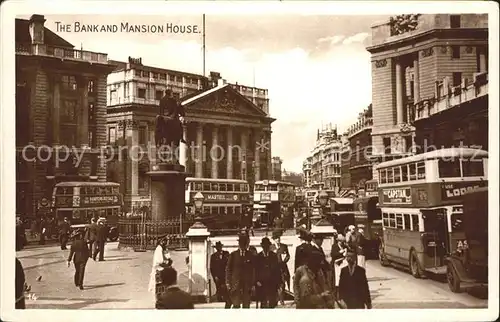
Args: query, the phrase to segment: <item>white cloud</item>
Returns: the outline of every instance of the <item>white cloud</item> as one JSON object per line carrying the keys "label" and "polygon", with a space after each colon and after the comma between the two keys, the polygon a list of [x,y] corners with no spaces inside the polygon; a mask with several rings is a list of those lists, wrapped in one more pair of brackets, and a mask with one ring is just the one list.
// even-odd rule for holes
{"label": "white cloud", "polygon": [[318,39],[318,42],[321,43],[328,43],[331,45],[335,45],[339,43],[346,38],[345,37],[344,35],[334,35],[336,36],[331,36],[325,37]]}
{"label": "white cloud", "polygon": [[[341,131],[354,122],[359,112],[371,102],[371,72],[369,52],[356,46],[349,46],[355,42],[362,42],[367,36],[366,32],[347,38],[342,44],[340,36],[330,37],[329,41],[339,43],[335,50],[330,50],[318,56],[310,56],[306,50],[298,48],[276,53],[257,53],[252,49],[227,47],[206,52],[206,72],[217,71],[230,82],[253,85],[255,72],[255,86],[269,89],[271,116],[277,119],[273,124],[272,155],[279,156],[284,160],[283,167],[293,171],[301,171],[302,162],[308,155],[314,143],[317,128],[323,123],[334,122]],[[149,44],[121,37],[112,38],[97,37],[100,35],[64,34],[67,40],[76,44],[83,42],[84,49],[107,53],[110,59],[125,61],[128,56],[141,57],[143,64],[201,74],[202,70],[202,48],[199,40],[183,41],[168,39]]]}
{"label": "white cloud", "polygon": [[369,35],[370,34],[362,32],[364,33],[359,33],[345,39],[343,42],[344,45],[348,45],[354,43],[361,43],[365,41],[369,36]]}

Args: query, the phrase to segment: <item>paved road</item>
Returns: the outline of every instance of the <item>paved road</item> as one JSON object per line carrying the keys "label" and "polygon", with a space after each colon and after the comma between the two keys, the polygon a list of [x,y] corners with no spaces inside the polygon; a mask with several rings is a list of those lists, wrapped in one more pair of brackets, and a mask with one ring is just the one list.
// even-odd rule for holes
{"label": "paved road", "polygon": [[[32,292],[37,296],[36,300],[27,299],[27,308],[62,309],[94,309],[153,308],[152,295],[147,291],[151,266],[152,252],[126,252],[117,250],[117,243],[108,243],[106,253],[106,261],[102,262],[89,261],[87,265],[84,291],[77,289],[73,284],[73,269],[66,266],[67,251],[62,251],[56,246],[22,250],[16,254],[23,265],[28,283],[32,285]],[[381,267],[377,261],[367,261],[367,271],[374,308],[487,308],[487,300],[478,298],[465,293],[457,294],[450,292],[446,283],[430,279],[422,280],[416,279],[406,272],[391,268]],[[187,251],[171,253],[175,267],[179,273],[179,287],[186,289],[188,284],[186,261]],[[206,304],[199,307],[221,307],[221,304]],[[41,281],[35,280],[41,275]]]}

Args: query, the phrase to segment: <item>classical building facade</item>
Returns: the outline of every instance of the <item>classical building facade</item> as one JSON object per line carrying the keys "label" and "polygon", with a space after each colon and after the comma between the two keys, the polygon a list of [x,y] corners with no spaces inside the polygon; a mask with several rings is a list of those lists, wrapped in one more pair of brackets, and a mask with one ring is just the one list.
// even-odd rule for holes
{"label": "classical building facade", "polygon": [[279,157],[272,157],[271,164],[272,162],[271,173],[271,177],[270,179],[278,181],[281,181],[282,179],[282,164],[283,162],[281,158]]}
{"label": "classical building facade", "polygon": [[348,165],[349,180],[350,186],[341,186],[344,188],[351,188],[357,191],[359,189],[364,189],[366,181],[372,180],[372,138],[371,134],[373,122],[372,115],[372,104],[362,112],[359,113],[357,122],[351,125],[344,134],[349,143],[349,156],[347,161]]}
{"label": "classical building facade", "polygon": [[202,76],[153,67],[143,66],[141,59],[129,58],[128,63],[117,64],[118,68],[108,77],[108,90],[109,96],[107,114],[108,142],[118,150],[123,150],[108,165],[108,179],[120,182],[124,199],[125,211],[136,211],[142,207],[149,206],[150,198],[147,173],[155,162],[154,135],[154,121],[158,111],[159,101],[165,89],[170,88],[180,100],[186,112],[187,123],[184,127],[184,136],[188,145],[181,144],[180,154],[181,160],[189,176],[204,178],[246,179],[252,187],[255,180],[270,179],[272,172],[271,143],[271,123],[275,120],[268,115],[267,90],[258,89],[235,84],[228,84],[216,73],[212,72],[208,78]]}
{"label": "classical building facade", "polygon": [[[52,190],[56,182],[74,179],[85,180],[106,181],[106,164],[99,159],[101,148],[106,145],[106,78],[113,68],[105,54],[79,50],[44,26],[45,18],[41,15],[32,15],[29,20],[19,19],[15,20],[16,66],[16,188],[17,193],[16,212],[21,215],[28,216],[43,215],[49,213]],[[77,155],[83,155],[81,163],[75,165],[74,160]],[[56,164],[56,157],[66,161]],[[23,149],[28,146],[32,148]]]}
{"label": "classical building facade", "polygon": [[303,169],[302,167],[303,173],[303,184],[304,188],[310,188],[311,186],[312,180],[311,176],[312,164],[312,156],[310,156],[306,158],[303,163]]}
{"label": "classical building facade", "polygon": [[375,156],[385,160],[414,153],[412,149],[415,135],[415,128],[411,123],[408,106],[423,105],[423,102],[439,96],[440,89],[443,85],[443,79],[447,79],[451,87],[458,87],[475,81],[477,73],[487,71],[488,51],[488,18],[486,14],[416,14],[414,15],[403,15],[391,18],[388,22],[372,27],[372,45],[366,49],[371,53],[372,67],[372,87],[373,121],[372,137]]}
{"label": "classical building facade", "polygon": [[318,129],[317,134],[316,143],[311,153],[310,170],[310,182],[309,186],[320,186],[324,189],[339,191],[341,184],[341,164],[340,153],[342,144],[341,143],[341,137],[337,132],[337,128],[331,124],[328,124],[320,130]]}
{"label": "classical building facade", "polygon": [[351,150],[349,141],[346,135],[343,135],[341,139],[341,150],[340,154],[341,160],[341,194],[345,191],[349,191],[351,188],[351,183],[350,164]]}

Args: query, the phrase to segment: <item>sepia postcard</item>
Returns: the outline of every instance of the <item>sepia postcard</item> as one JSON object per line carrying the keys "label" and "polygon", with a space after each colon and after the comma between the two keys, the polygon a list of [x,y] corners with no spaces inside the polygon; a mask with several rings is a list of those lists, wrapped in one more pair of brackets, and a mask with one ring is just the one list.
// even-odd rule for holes
{"label": "sepia postcard", "polygon": [[297,1],[74,1],[58,2],[9,1],[1,6],[1,219],[1,319],[7,321],[53,320],[238,319],[311,319],[310,308],[319,319],[494,321],[499,317],[498,255],[498,6],[491,2]]}

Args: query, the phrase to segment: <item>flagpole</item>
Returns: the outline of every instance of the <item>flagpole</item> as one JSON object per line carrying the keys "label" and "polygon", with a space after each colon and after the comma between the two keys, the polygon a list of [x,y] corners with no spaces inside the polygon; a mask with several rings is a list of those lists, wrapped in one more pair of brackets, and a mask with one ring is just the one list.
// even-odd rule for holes
{"label": "flagpole", "polygon": [[205,14],[203,14],[203,47],[203,74],[204,78],[206,76],[205,63],[206,58],[205,55],[206,50],[205,43]]}

